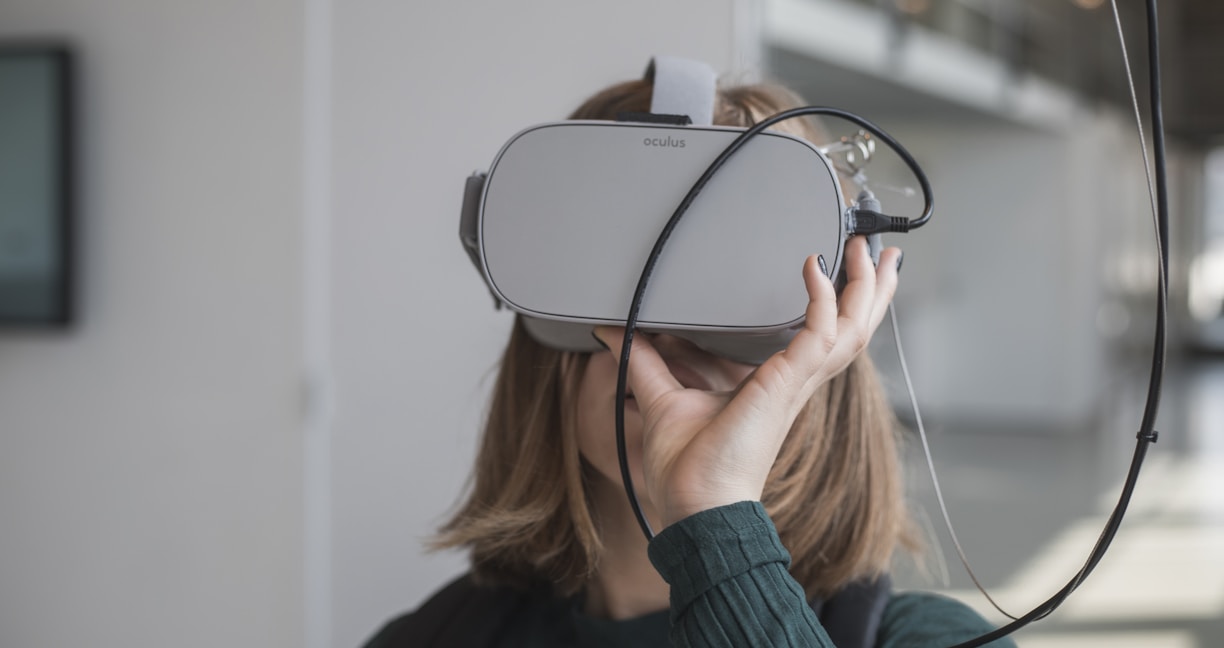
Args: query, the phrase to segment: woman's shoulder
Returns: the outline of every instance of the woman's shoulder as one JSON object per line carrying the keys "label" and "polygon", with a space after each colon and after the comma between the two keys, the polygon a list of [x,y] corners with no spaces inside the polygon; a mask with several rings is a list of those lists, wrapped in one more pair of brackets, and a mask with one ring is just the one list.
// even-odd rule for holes
{"label": "woman's shoulder", "polygon": [[450,646],[457,645],[472,646],[489,645],[497,637],[496,633],[504,620],[532,596],[532,592],[506,587],[487,587],[478,585],[466,574],[452,581],[435,593],[418,608],[390,620],[365,644],[365,648],[415,648],[429,646]]}
{"label": "woman's shoulder", "polygon": [[[908,647],[917,648],[945,648],[992,631],[996,628],[969,606],[953,598],[929,592],[913,591],[903,591],[892,595],[885,609],[880,628],[878,648]],[[1009,636],[985,645],[992,648],[1014,648],[1015,644]]]}

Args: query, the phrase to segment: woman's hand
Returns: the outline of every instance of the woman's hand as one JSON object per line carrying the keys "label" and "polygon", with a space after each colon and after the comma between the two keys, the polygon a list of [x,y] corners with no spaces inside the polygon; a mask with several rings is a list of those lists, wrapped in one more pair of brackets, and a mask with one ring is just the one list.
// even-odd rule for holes
{"label": "woman's hand", "polygon": [[[760,500],[771,467],[797,415],[819,386],[840,372],[863,351],[882,319],[895,291],[900,250],[890,247],[882,253],[878,267],[873,267],[864,237],[853,237],[846,248],[847,283],[839,301],[830,280],[821,271],[816,257],[808,257],[802,271],[809,298],[805,326],[786,347],[757,368],[734,392],[711,392],[684,388],[644,335],[634,338],[627,379],[643,417],[643,486],[666,526],[702,510],[746,500]],[[624,329],[602,327],[596,333],[618,358]]]}

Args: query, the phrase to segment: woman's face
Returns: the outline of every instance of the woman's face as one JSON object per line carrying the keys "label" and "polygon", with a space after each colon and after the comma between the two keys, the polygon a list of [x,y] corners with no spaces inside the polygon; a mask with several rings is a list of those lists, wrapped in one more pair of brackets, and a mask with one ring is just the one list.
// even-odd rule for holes
{"label": "woman's face", "polygon": [[[576,419],[578,447],[582,456],[600,479],[619,489],[623,487],[621,478],[615,438],[616,386],[618,371],[618,358],[608,351],[600,351],[592,354],[581,377],[578,390]],[[653,335],[648,337],[665,361],[674,376],[684,387],[712,391],[732,391],[754,370],[755,366],[738,363],[709,354],[687,341],[670,335]],[[643,506],[647,504],[642,487],[642,419],[630,385],[625,402],[625,439],[631,473]]]}

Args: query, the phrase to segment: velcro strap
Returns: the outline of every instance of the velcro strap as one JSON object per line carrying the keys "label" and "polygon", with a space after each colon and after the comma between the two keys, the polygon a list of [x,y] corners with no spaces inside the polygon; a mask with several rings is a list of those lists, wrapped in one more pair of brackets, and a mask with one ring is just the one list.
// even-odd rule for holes
{"label": "velcro strap", "polygon": [[694,125],[712,125],[717,76],[713,69],[703,62],[671,56],[655,56],[645,72],[645,80],[653,82],[651,113],[670,115],[688,115]]}

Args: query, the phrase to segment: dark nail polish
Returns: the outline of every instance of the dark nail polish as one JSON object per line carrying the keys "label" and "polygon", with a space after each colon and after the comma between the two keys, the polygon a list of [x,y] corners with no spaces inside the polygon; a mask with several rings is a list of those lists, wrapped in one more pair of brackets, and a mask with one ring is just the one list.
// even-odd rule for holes
{"label": "dark nail polish", "polygon": [[818,265],[822,273],[827,277],[828,275],[828,271],[826,262],[822,255],[818,255],[817,259]]}
{"label": "dark nail polish", "polygon": [[596,335],[594,331],[592,331],[591,336],[602,348],[606,350],[610,350],[609,346],[605,343]]}
{"label": "dark nail polish", "polygon": [[904,253],[902,252],[898,257],[896,264],[896,271],[899,273],[902,267],[903,262],[904,258]]}

